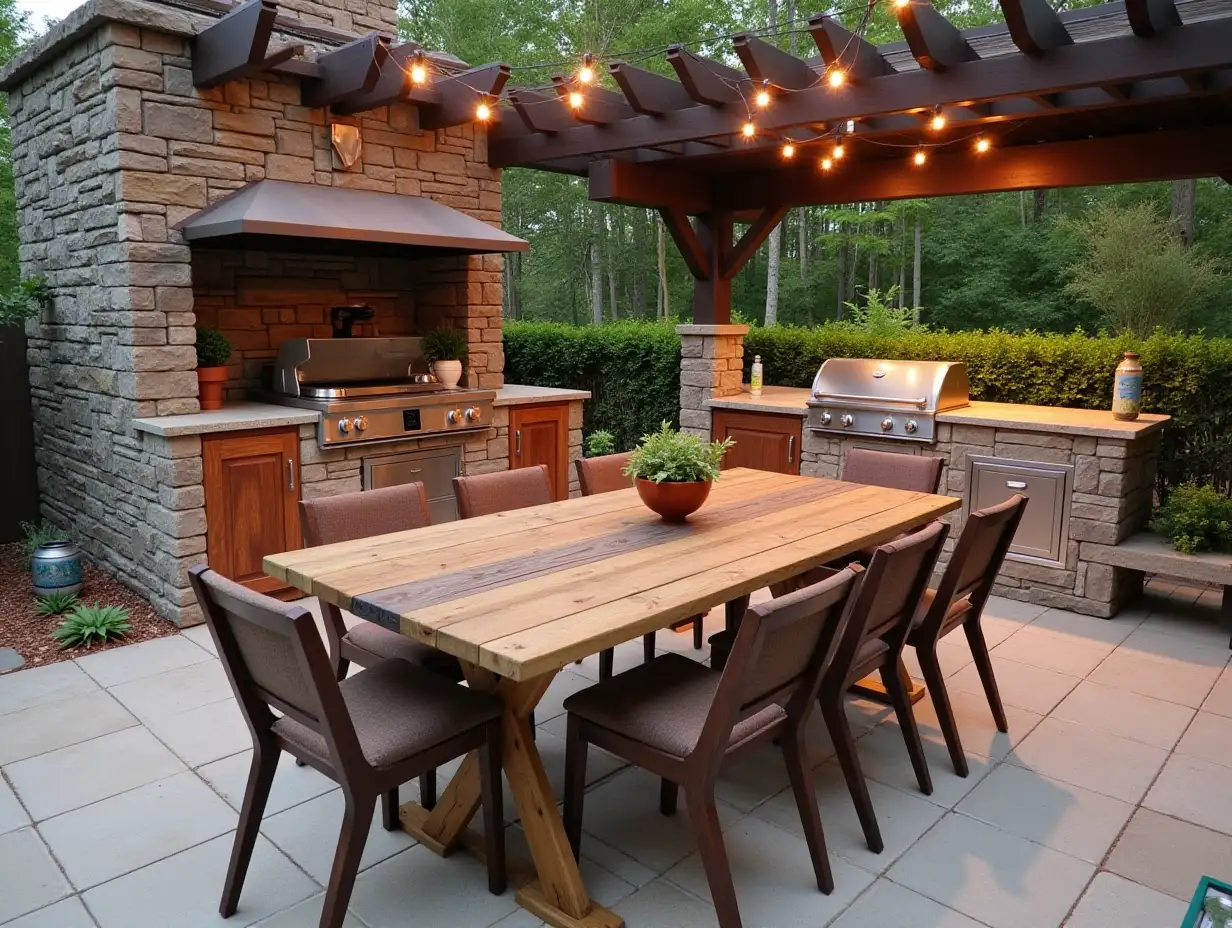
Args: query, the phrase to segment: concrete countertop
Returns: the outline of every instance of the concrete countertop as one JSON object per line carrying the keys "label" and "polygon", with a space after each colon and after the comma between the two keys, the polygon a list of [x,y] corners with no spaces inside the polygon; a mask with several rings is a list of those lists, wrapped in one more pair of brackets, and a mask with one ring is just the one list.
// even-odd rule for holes
{"label": "concrete countertop", "polygon": [[495,407],[505,406],[589,400],[592,394],[588,391],[523,385],[508,384],[496,391]]}
{"label": "concrete countertop", "polygon": [[132,424],[136,430],[163,437],[172,437],[317,423],[319,415],[316,411],[253,401],[227,402],[223,409],[190,414],[140,419],[133,419]]}
{"label": "concrete countertop", "polygon": [[[1137,420],[1123,421],[1115,419],[1110,411],[973,401],[969,406],[939,414],[936,422],[1114,439],[1131,440],[1147,436],[1160,430],[1170,417],[1165,415],[1141,414]],[[746,385],[742,394],[708,400],[709,407],[741,411],[806,416],[809,389],[767,386],[760,397],[749,396]]]}

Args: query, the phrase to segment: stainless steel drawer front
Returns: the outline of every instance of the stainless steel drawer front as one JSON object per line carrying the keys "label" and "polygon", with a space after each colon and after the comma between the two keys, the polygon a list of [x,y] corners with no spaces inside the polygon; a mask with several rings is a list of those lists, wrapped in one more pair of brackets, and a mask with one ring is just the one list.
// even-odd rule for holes
{"label": "stainless steel drawer front", "polygon": [[424,483],[434,521],[454,521],[457,515],[451,479],[461,474],[461,447],[434,449],[435,450],[363,458],[363,489],[369,490],[415,482]]}
{"label": "stainless steel drawer front", "polygon": [[1067,465],[987,457],[970,456],[968,460],[967,487],[964,502],[964,515],[999,503],[1018,493],[1028,498],[1028,504],[1009,552],[1020,559],[1064,563],[1069,534],[1068,528],[1074,467]]}

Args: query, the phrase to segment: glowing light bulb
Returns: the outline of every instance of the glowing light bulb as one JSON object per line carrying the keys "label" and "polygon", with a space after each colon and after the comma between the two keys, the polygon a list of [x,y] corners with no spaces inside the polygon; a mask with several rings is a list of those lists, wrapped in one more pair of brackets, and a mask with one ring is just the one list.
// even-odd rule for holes
{"label": "glowing light bulb", "polygon": [[976,152],[982,154],[988,152],[991,147],[991,143],[986,137],[980,137],[975,144],[975,148]]}
{"label": "glowing light bulb", "polygon": [[768,90],[762,89],[757,94],[755,98],[756,104],[760,107],[765,108],[770,104],[771,100]]}
{"label": "glowing light bulb", "polygon": [[795,153],[795,146],[789,142],[783,145],[781,150],[782,156],[786,159],[791,159]]}
{"label": "glowing light bulb", "polygon": [[946,125],[947,120],[943,113],[938,110],[933,116],[929,123],[930,127],[933,131],[941,131]]}
{"label": "glowing light bulb", "polygon": [[476,109],[475,115],[477,120],[481,122],[486,122],[490,119],[492,114],[490,106],[485,102],[481,102]]}
{"label": "glowing light bulb", "polygon": [[841,143],[836,143],[832,151],[831,157],[836,161],[844,158],[845,154],[845,146]]}
{"label": "glowing light bulb", "polygon": [[576,90],[570,93],[568,98],[570,106],[575,109],[580,109],[584,103],[584,95]]}
{"label": "glowing light bulb", "polygon": [[896,8],[901,9],[906,8],[909,4],[911,0],[894,0],[894,4]]}
{"label": "glowing light bulb", "polygon": [[927,154],[923,149],[919,149],[914,154],[912,158],[914,165],[921,166],[927,162]]}
{"label": "glowing light bulb", "polygon": [[830,71],[828,77],[828,82],[830,87],[836,89],[842,87],[847,79],[844,71],[836,68]]}
{"label": "glowing light bulb", "polygon": [[583,62],[577,74],[577,79],[584,84],[589,84],[593,82],[595,78],[595,74],[593,66],[594,57],[590,53],[586,53],[583,57]]}
{"label": "glowing light bulb", "polygon": [[743,126],[741,132],[744,137],[750,139],[754,137],[756,133],[756,128],[752,122],[746,122]]}
{"label": "glowing light bulb", "polygon": [[833,168],[833,163],[832,159],[827,157],[828,158],[823,158],[820,162],[820,166],[823,171],[829,171]]}
{"label": "glowing light bulb", "polygon": [[412,61],[410,72],[410,77],[413,84],[420,85],[426,82],[427,76],[427,69],[422,54],[416,54]]}

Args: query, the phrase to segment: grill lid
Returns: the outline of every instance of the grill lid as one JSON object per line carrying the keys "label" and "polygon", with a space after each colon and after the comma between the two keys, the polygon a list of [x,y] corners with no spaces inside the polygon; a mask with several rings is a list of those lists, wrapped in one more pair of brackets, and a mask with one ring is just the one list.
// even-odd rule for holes
{"label": "grill lid", "polygon": [[961,362],[831,358],[822,363],[813,383],[809,406],[837,406],[932,414],[969,405],[969,385],[966,364]]}

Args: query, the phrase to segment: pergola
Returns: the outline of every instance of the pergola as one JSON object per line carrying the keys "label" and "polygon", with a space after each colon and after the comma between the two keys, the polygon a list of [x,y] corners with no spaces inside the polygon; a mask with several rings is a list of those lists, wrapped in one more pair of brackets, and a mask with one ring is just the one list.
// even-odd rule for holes
{"label": "pergola", "polygon": [[[876,47],[823,14],[807,20],[819,55],[800,59],[749,33],[732,40],[742,71],[674,46],[666,55],[679,80],[619,61],[608,65],[620,94],[561,76],[554,79],[555,93],[507,87],[513,110],[490,133],[489,160],[493,166],[538,168],[588,177],[591,200],[658,209],[695,279],[694,323],[729,323],[732,279],[791,207],[797,206],[1214,176],[1232,180],[1232,0],[1128,0],[1057,14],[1046,0],[1000,0],[1006,23],[960,31],[925,0],[894,1],[905,42]],[[771,101],[762,109],[754,101],[764,91]],[[840,139],[844,149],[841,164],[832,154]],[[737,239],[735,222],[750,223]]]}

